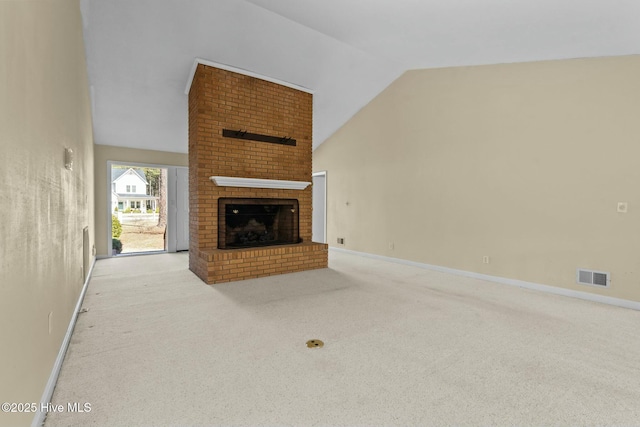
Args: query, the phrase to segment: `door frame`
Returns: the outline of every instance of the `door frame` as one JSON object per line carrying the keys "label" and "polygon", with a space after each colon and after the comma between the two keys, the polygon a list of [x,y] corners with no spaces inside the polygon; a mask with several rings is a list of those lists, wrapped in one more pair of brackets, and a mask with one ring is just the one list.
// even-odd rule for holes
{"label": "door frame", "polygon": [[[324,242],[326,245],[327,241],[327,171],[325,170],[326,171],[321,171],[313,173],[312,172],[312,177],[324,176],[324,216],[323,214],[324,220]],[[312,196],[312,202],[313,200],[313,194]],[[312,181],[313,183],[313,178]]]}
{"label": "door frame", "polygon": [[167,169],[167,175],[168,179],[167,186],[167,224],[165,244],[165,248],[157,251],[142,252],[138,254],[149,254],[171,252],[176,252],[175,230],[175,223],[176,217],[175,212],[171,213],[170,205],[173,199],[174,205],[176,200],[172,198],[170,189],[172,185],[175,190],[176,182],[175,171],[172,179],[171,175],[171,171],[173,171],[179,166],[133,162],[122,160],[108,160],[107,163],[107,219],[106,223],[107,227],[105,231],[107,236],[107,257],[113,257],[112,250],[112,216],[113,212],[111,212],[112,192],[111,170],[113,165],[120,165],[147,168],[160,168]]}
{"label": "door frame", "polygon": [[[177,179],[178,170],[186,170],[187,174],[187,186],[188,184],[188,166],[173,166],[168,169],[168,187],[167,189],[169,193],[167,199],[168,209],[168,215],[167,219],[168,223],[173,225],[167,228],[167,252],[177,252],[177,242],[178,244],[177,228],[181,226],[178,222],[177,208],[178,196],[178,177]],[[189,211],[187,211],[187,221],[189,221]],[[189,197],[189,194],[187,194],[187,201]],[[188,236],[189,240],[192,236]]]}

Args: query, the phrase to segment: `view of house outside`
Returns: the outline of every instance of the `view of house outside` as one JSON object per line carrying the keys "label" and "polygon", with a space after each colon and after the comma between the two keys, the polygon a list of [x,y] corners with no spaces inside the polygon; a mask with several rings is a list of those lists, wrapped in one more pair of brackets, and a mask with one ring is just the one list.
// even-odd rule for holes
{"label": "view of house outside", "polygon": [[165,250],[165,241],[167,221],[167,188],[167,170],[162,168],[151,168],[122,165],[113,165],[111,169],[111,202],[113,255]]}

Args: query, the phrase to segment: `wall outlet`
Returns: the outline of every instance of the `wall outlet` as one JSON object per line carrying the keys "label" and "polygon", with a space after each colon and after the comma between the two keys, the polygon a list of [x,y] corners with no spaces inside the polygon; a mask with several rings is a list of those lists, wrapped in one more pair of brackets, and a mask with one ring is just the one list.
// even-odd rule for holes
{"label": "wall outlet", "polygon": [[338,237],[337,239],[337,243],[343,245],[344,245],[344,238],[342,238]]}
{"label": "wall outlet", "polygon": [[483,256],[482,262],[484,263],[482,264],[489,264],[490,262],[490,257],[488,256]]}
{"label": "wall outlet", "polygon": [[53,312],[50,312],[48,316],[48,330],[49,336],[52,332],[52,328],[53,316]]}
{"label": "wall outlet", "polygon": [[390,250],[393,250],[394,248],[394,242],[389,242],[388,246]]}

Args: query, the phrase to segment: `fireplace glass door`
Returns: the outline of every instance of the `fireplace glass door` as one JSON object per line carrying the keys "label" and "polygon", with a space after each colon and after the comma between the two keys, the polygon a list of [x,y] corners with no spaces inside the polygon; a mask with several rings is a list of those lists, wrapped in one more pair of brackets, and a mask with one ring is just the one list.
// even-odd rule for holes
{"label": "fireplace glass door", "polygon": [[220,198],[218,202],[218,249],[226,249],[245,248],[299,243],[299,224],[298,201],[294,199],[229,198]]}

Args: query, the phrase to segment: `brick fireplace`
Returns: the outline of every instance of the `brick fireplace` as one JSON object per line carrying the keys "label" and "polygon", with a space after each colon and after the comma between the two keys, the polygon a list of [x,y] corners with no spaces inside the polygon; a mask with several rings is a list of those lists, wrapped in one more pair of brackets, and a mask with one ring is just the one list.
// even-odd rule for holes
{"label": "brick fireplace", "polygon": [[312,194],[312,94],[289,87],[200,63],[196,67],[189,93],[189,146],[190,234],[189,264],[192,271],[208,284],[212,284],[327,267],[327,245],[311,242]]}

